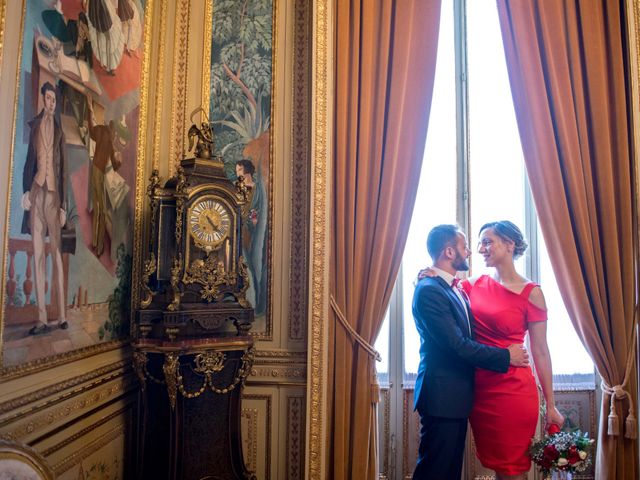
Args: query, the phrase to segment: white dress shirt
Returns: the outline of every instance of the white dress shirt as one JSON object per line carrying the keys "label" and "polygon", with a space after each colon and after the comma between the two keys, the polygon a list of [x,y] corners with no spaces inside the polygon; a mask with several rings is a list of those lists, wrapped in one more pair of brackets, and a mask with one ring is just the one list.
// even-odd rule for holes
{"label": "white dress shirt", "polygon": [[438,276],[442,278],[452,289],[459,300],[463,308],[467,322],[468,330],[470,336],[472,333],[470,325],[470,320],[467,305],[467,303],[463,297],[461,292],[459,288],[452,286],[453,282],[456,277],[445,271],[434,266],[430,267],[436,272]]}

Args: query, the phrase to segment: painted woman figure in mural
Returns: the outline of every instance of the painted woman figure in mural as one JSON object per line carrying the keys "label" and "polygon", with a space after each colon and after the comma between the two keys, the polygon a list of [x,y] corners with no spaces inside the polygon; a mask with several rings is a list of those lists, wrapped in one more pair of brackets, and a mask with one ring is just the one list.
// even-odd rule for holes
{"label": "painted woman figure in mural", "polygon": [[[256,316],[264,314],[266,309],[267,294],[266,289],[267,284],[266,277],[266,245],[267,207],[266,194],[260,172],[255,167],[251,160],[243,159],[236,162],[236,174],[249,189],[249,200],[243,211],[243,255],[247,261],[252,278],[248,296],[254,307]],[[251,298],[251,290],[253,290],[255,299]]]}
{"label": "painted woman figure in mural", "polygon": [[36,335],[48,332],[46,298],[47,271],[46,239],[48,235],[52,268],[51,284],[58,306],[58,325],[65,330],[68,326],[65,315],[64,280],[61,237],[62,229],[66,221],[65,200],[66,181],[65,176],[65,138],[60,122],[55,116],[57,99],[55,86],[46,81],[40,89],[43,99],[44,106],[41,112],[29,122],[30,130],[27,156],[23,173],[23,190],[22,205],[24,212],[21,233],[31,235],[33,245],[35,289],[39,323],[30,330],[29,334]]}
{"label": "painted woman figure in mural", "polygon": [[115,8],[111,0],[83,0],[89,23],[89,30],[92,48],[94,54],[103,68],[111,75],[115,75],[114,71],[120,63],[124,49],[125,39],[122,28],[122,23],[116,12]]}
{"label": "painted woman figure in mural", "polygon": [[125,46],[126,53],[130,55],[134,54],[141,44],[142,32],[140,14],[140,10],[134,1],[135,0],[118,0],[117,12],[122,24],[122,32],[124,36]]}

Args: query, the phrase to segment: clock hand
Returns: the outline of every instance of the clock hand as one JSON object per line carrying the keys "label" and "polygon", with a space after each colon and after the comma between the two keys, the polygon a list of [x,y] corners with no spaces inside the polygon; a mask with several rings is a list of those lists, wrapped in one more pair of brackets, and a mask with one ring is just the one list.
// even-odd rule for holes
{"label": "clock hand", "polygon": [[215,223],[213,221],[209,216],[206,216],[206,218],[208,222],[212,227],[214,230],[218,228],[217,227]]}

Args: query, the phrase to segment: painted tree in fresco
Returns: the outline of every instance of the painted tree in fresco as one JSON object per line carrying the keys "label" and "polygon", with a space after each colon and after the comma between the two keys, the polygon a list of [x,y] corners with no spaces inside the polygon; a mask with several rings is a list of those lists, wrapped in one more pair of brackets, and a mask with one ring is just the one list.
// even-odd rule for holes
{"label": "painted tree in fresco", "polygon": [[272,0],[215,0],[214,5],[212,36],[211,87],[210,119],[213,123],[216,136],[216,150],[223,155],[229,177],[234,177],[234,163],[243,157],[251,159],[259,170],[266,174],[268,169],[272,63]]}

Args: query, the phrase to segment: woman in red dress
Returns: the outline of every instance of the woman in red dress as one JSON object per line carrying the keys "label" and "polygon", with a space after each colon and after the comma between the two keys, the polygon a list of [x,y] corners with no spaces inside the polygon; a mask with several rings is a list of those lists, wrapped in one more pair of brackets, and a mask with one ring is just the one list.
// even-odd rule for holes
{"label": "woman in red dress", "polygon": [[[525,334],[529,332],[530,348],[536,371],[547,404],[546,425],[555,424],[561,426],[565,420],[555,406],[552,382],[552,366],[546,339],[546,307],[543,294],[539,286],[517,273],[514,262],[528,247],[520,230],[510,221],[500,221],[486,224],[480,229],[479,252],[483,255],[486,265],[495,268],[494,276],[484,275],[461,283],[469,298],[474,320],[474,333],[477,341],[489,345],[503,347],[524,341]],[[534,436],[539,413],[538,391],[532,369],[510,367],[508,373],[497,373],[480,369],[476,370],[474,405],[470,418],[479,459],[485,467],[495,470],[498,479],[524,479],[530,468],[529,447]]]}

